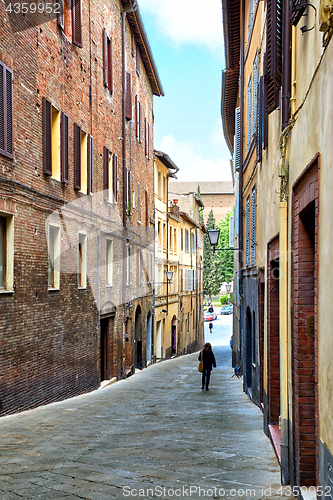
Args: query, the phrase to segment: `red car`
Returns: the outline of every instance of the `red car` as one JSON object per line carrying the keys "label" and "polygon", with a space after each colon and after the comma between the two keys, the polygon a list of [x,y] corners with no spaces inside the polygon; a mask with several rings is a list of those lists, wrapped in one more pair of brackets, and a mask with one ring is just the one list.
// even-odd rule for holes
{"label": "red car", "polygon": [[210,321],[215,320],[217,319],[217,315],[214,310],[213,312],[205,312],[204,315],[204,321]]}

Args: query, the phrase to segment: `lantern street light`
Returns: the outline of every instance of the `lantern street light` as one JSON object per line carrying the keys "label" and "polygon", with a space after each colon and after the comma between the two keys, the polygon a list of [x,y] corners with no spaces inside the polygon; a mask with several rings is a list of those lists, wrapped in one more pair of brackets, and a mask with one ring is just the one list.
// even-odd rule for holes
{"label": "lantern street light", "polygon": [[230,299],[231,283],[227,283],[226,285],[226,289],[228,296],[228,305],[230,301]]}
{"label": "lantern street light", "polygon": [[[168,316],[168,285],[172,283],[171,282],[173,277],[173,271],[169,270],[164,271],[166,272],[167,282],[166,281],[167,286],[167,290],[166,305],[166,309],[162,309],[162,312],[166,313]],[[164,281],[163,285],[165,283]]]}

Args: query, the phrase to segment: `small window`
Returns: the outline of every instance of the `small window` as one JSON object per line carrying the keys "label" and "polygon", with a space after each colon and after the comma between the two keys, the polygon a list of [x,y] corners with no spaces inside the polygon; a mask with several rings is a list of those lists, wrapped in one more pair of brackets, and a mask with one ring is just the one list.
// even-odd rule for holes
{"label": "small window", "polygon": [[107,31],[104,27],[103,34],[103,59],[104,59],[103,63],[104,69],[104,85],[109,91],[111,94],[113,91],[113,78],[112,55],[112,40],[109,36]]}
{"label": "small window", "polygon": [[106,282],[107,286],[112,286],[113,282],[113,240],[107,239],[106,242]]}
{"label": "small window", "polygon": [[7,66],[0,62],[0,104],[1,102],[0,111],[0,154],[13,159],[14,148],[13,143],[13,133],[14,129],[13,116],[13,73]]}
{"label": "small window", "polygon": [[13,282],[14,260],[14,219],[12,215],[0,214],[0,290],[2,291],[6,290],[10,291],[13,290]]}
{"label": "small window", "polygon": [[78,287],[81,288],[86,288],[87,282],[86,275],[87,277],[87,238],[86,234],[79,233],[78,252]]}
{"label": "small window", "polygon": [[104,147],[104,157],[103,164],[104,162],[103,174],[104,182],[103,180],[104,188],[104,199],[112,203],[117,203],[117,184],[118,180],[117,177],[118,163],[118,159],[117,155],[111,153],[108,148]]}
{"label": "small window", "polygon": [[[79,190],[86,194],[91,191],[92,181],[92,137],[84,132],[78,125],[74,123],[74,189]],[[90,186],[88,190],[88,178]]]}
{"label": "small window", "polygon": [[60,228],[56,226],[49,226],[49,231],[48,238],[49,236],[48,245],[48,287],[51,289],[60,289]]}
{"label": "small window", "polygon": [[71,0],[59,0],[58,2],[60,5],[60,11],[58,15],[58,25],[63,31],[67,38],[69,39],[71,35]]}

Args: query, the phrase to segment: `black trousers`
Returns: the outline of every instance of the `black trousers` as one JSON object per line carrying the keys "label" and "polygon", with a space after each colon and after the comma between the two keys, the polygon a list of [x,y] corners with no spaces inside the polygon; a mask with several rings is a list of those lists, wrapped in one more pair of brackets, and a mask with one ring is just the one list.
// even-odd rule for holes
{"label": "black trousers", "polygon": [[211,370],[205,369],[205,367],[202,373],[202,388],[208,389],[209,385],[210,379]]}

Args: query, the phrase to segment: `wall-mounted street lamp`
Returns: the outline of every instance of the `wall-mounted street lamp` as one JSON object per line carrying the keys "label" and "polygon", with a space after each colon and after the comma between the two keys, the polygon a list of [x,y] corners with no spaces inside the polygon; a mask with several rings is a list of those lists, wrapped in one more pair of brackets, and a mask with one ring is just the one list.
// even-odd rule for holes
{"label": "wall-mounted street lamp", "polygon": [[169,284],[171,284],[173,276],[173,271],[169,270],[167,270],[166,273],[167,281],[159,284],[167,284],[167,300],[166,309],[162,309],[162,312],[166,313],[168,316],[168,288]]}
{"label": "wall-mounted street lamp", "polygon": [[210,229],[212,230],[207,230],[208,235],[210,242],[210,243],[213,247],[213,252],[217,251],[236,250],[240,250],[237,248],[231,248],[233,247],[227,248],[221,248],[223,249],[216,248],[217,244],[218,244],[220,231],[219,229]]}
{"label": "wall-mounted street lamp", "polygon": [[228,305],[230,301],[230,299],[231,283],[227,283],[226,285],[226,289],[228,297]]}

